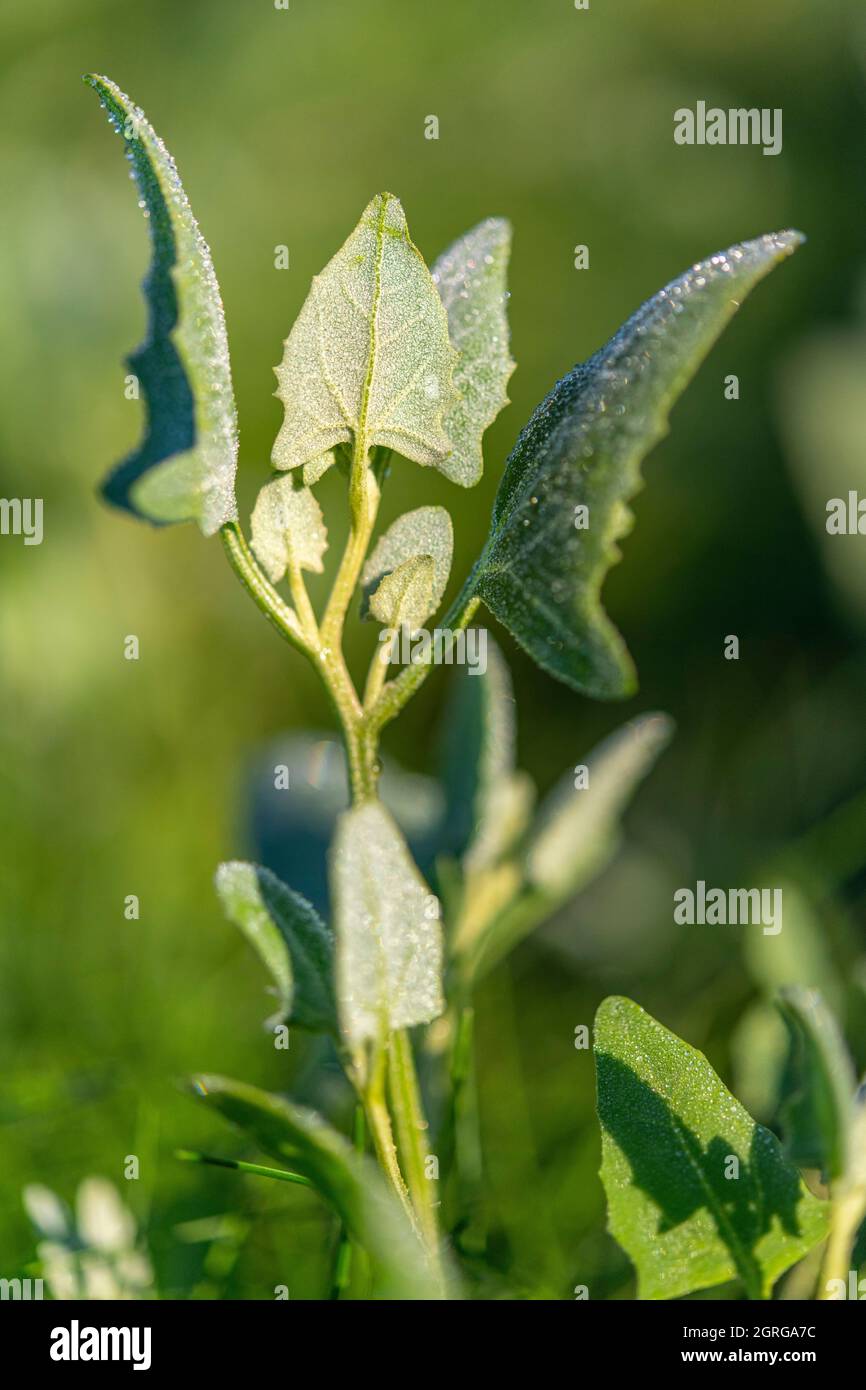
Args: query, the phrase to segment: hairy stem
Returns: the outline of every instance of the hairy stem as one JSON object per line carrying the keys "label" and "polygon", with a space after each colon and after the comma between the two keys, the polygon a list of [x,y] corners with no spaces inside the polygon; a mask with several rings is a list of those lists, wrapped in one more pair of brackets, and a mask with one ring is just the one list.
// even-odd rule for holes
{"label": "hairy stem", "polygon": [[[368,729],[377,737],[384,726],[397,716],[422,685],[431,669],[430,660],[406,665],[396,678],[384,685],[374,705],[368,711]],[[442,628],[453,634],[467,628],[481,601],[474,593],[474,571],[467,580],[442,622]]]}
{"label": "hairy stem", "polygon": [[398,1148],[409,1192],[428,1251],[437,1271],[439,1266],[436,1184],[426,1173],[428,1124],[424,1116],[410,1038],[406,1030],[398,1030],[391,1034],[388,1070],[389,1094],[396,1127]]}

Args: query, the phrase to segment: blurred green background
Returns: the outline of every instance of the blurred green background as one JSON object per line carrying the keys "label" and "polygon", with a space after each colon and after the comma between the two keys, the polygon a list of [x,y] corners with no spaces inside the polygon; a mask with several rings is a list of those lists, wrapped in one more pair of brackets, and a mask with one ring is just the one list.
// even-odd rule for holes
{"label": "blurred green background", "polygon": [[[177,1091],[175,1080],[200,1067],[310,1094],[313,1055],[297,1032],[287,1060],[264,1031],[263,973],[217,908],[210,881],[217,861],[249,852],[248,770],[268,741],[326,720],[313,675],[267,628],[232,578],[218,545],[186,526],[157,532],[99,504],[94,485],[139,435],[140,406],[124,399],[122,358],[142,337],[147,237],[119,147],[81,73],[106,72],[143,107],[172,151],[214,258],[225,302],[241,426],[240,500],[245,515],[264,478],[280,415],[271,371],[311,280],[378,189],[396,191],[428,261],[461,231],[493,212],[513,221],[511,404],[487,436],[485,480],[470,493],[406,462],[392,472],[383,519],[426,501],[449,505],[456,523],[456,579],[478,553],[504,458],[528,413],[559,375],[597,348],[641,301],[699,257],[758,233],[796,225],[810,240],[743,308],[675,413],[672,434],[649,460],[635,528],[604,595],[641,671],[641,694],[622,707],[592,705],[546,677],[502,638],[515,680],[522,762],[543,789],[628,716],[657,707],[674,715],[679,733],[631,808],[624,851],[593,889],[492,975],[478,1000],[480,1091],[496,1266],[505,1288],[527,1297],[632,1296],[629,1263],[605,1233],[590,1053],[574,1051],[573,1034],[608,991],[629,994],[707,1054],[731,1085],[752,1054],[735,1025],[759,995],[763,973],[735,928],[674,928],[672,889],[695,882],[742,885],[780,855],[800,890],[814,948],[834,980],[863,1066],[863,996],[857,964],[866,946],[865,540],[823,537],[824,501],[866,483],[865,335],[861,325],[866,28],[862,6],[837,0],[729,0],[722,10],[684,0],[628,0],[578,13],[569,0],[440,0],[434,7],[383,0],[293,0],[287,13],[265,0],[142,0],[130,7],[99,0],[6,0],[0,19],[0,461],[3,496],[44,497],[45,544],[0,540],[0,908],[0,1275],[25,1270],[35,1245],[19,1196],[25,1183],[43,1182],[68,1199],[89,1173],[114,1179],[145,1228],[163,1295],[267,1298],[284,1282],[294,1298],[318,1297],[326,1286],[329,1225],[310,1194],[175,1162],[177,1145],[240,1153],[241,1143]],[[673,110],[696,103],[783,108],[784,152],[674,145]],[[440,672],[387,736],[385,752],[415,771],[431,771],[445,678]],[[343,518],[336,476],[322,486],[336,555]],[[723,660],[723,638],[740,636],[740,662]],[[141,1179],[122,1181],[127,1154],[140,1156]],[[123,660],[123,637],[139,636],[140,661]],[[590,270],[573,269],[575,244],[590,246]],[[141,896],[141,920],[123,919],[128,893]],[[740,401],[724,400],[723,378],[739,375]],[[424,140],[426,115],[439,116],[440,140]],[[289,246],[290,270],[273,268],[278,244]]]}

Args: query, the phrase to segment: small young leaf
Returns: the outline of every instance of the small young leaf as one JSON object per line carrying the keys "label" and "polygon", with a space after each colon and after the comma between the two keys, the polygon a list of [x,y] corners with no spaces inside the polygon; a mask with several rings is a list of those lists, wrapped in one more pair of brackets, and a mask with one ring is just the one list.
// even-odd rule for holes
{"label": "small young leaf", "polygon": [[272,582],[276,583],[283,577],[293,560],[299,568],[319,573],[323,571],[322,558],[327,548],[327,532],[319,503],[308,487],[296,487],[291,476],[280,476],[263,486],[258,495],[251,518],[251,541],[253,550]]}
{"label": "small young leaf", "polygon": [[587,759],[587,786],[577,789],[571,768],[542,804],[532,830],[526,858],[526,879],[537,887],[561,900],[600,871],[618,848],[620,819],[639,782],[645,777],[672,736],[672,721],[659,713],[636,718],[605,740]]}
{"label": "small young leaf", "polygon": [[609,1205],[609,1228],[638,1269],[638,1299],[670,1299],[739,1278],[751,1299],[768,1298],[778,1277],[827,1234],[829,1204],[818,1201],[805,1188],[796,1170],[785,1161],[776,1137],[756,1123],[728,1091],[705,1058],[628,999],[611,996],[601,1004],[594,1024],[599,1113],[602,1130],[602,1177]]}
{"label": "small young leaf", "polygon": [[281,1020],[316,1031],[338,1032],[333,977],[333,941],[330,931],[311,905],[305,899],[288,888],[266,868],[248,863],[235,861],[221,864],[215,878],[216,889],[227,917],[240,929],[257,952],[274,979],[278,994]]}
{"label": "small young leaf", "polygon": [[372,200],[351,236],[314,282],[286,343],[282,364],[277,368],[278,394],[286,413],[271,456],[276,468],[291,469],[311,462],[340,444],[352,441],[364,457],[376,445],[386,446],[421,464],[439,464],[450,454],[450,442],[442,427],[443,411],[451,404],[453,351],[449,341],[446,313],[422,257],[411,241],[400,201],[385,192]]}
{"label": "small young leaf", "polygon": [[108,78],[92,75],[85,79],[96,91],[112,125],[126,143],[126,151],[151,233],[152,262],[143,286],[149,315],[147,340],[127,358],[127,365],[140,384],[146,407],[146,430],[140,445],[108,475],[102,494],[113,504],[158,524],[195,520],[207,536],[238,516],[234,488],[238,446],[237,423],[222,302],[209,250],[199,231],[173,160],[140,109]]}
{"label": "small young leaf", "polygon": [[432,608],[432,598],[435,570],[433,558],[427,554],[408,559],[383,578],[370,598],[369,606],[371,615],[386,628],[397,630],[405,626],[413,633],[420,629]]}
{"label": "small young leaf", "polygon": [[797,1166],[820,1168],[830,1182],[843,1176],[848,1169],[851,1135],[855,1111],[856,1079],[850,1057],[835,1019],[817,991],[800,987],[790,987],[781,991],[778,1002],[789,1036],[791,1049],[789,1090],[781,1109],[781,1122],[788,1155]]}
{"label": "small young leaf", "polygon": [[445,814],[449,852],[463,859],[466,871],[478,870],[495,863],[524,828],[534,792],[530,779],[515,769],[515,706],[509,670],[499,649],[488,632],[486,671],[479,675],[469,675],[464,667],[455,677],[455,689],[447,715],[442,775],[447,799]]}
{"label": "small young leaf", "polygon": [[443,423],[454,448],[439,468],[448,478],[466,488],[478,482],[483,473],[482,435],[508,401],[506,385],[516,366],[509,353],[506,278],[511,242],[511,226],[505,220],[490,217],[453,243],[437,260],[431,274],[447,312],[450,340],[459,353],[453,381],[458,394]]}
{"label": "small young leaf", "polygon": [[622,638],[601,608],[600,591],[606,573],[619,557],[617,543],[632,526],[628,503],[640,487],[640,462],[666,431],[668,413],[747,292],[803,240],[796,232],[786,232],[738,245],[695,266],[648,301],[597,354],[562,378],[536,410],[510,454],[495,503],[490,535],[474,574],[474,590],[540,666],[579,692],[598,698],[620,698],[633,692],[637,683],[633,665]]}
{"label": "small young leaf", "polygon": [[436,1299],[442,1295],[422,1247],[396,1199],[390,1194],[371,1160],[355,1153],[345,1139],[318,1115],[287,1100],[243,1083],[217,1076],[205,1075],[193,1079],[192,1090],[214,1109],[249,1135],[258,1147],[309,1179],[338,1212],[349,1233],[370,1253],[377,1277],[377,1297],[400,1299]]}
{"label": "small young leaf", "polygon": [[[399,622],[389,622],[375,611],[371,596],[374,590],[381,590],[383,581],[410,561],[427,556],[432,562],[432,574],[426,565],[423,572],[410,570],[404,573],[403,582],[417,574],[415,588],[418,600],[412,608],[415,619],[409,626],[420,627],[440,606],[450,573],[453,549],[453,529],[450,516],[443,507],[425,506],[400,516],[378,540],[366,562],[361,576],[363,617],[368,611],[387,627],[399,627]],[[397,590],[395,586],[389,586],[382,598]],[[430,575],[429,592],[426,576]],[[426,592],[426,601],[421,601]]]}
{"label": "small young leaf", "polygon": [[337,998],[343,1033],[353,1047],[381,1039],[385,1032],[428,1022],[442,1013],[442,938],[438,903],[419,874],[396,824],[380,802],[368,802],[350,809],[339,819],[331,856],[331,890],[335,921]]}

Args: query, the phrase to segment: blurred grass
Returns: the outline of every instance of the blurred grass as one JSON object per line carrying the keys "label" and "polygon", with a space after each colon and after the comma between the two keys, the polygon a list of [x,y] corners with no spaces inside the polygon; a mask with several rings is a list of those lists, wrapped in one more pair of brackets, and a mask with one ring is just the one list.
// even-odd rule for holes
{"label": "blurred grass", "polygon": [[[146,234],[118,147],[80,73],[103,70],[140,102],[172,150],[212,252],[224,294],[242,429],[242,509],[263,480],[279,418],[272,369],[310,281],[377,189],[396,191],[428,260],[460,231],[493,212],[514,222],[512,403],[487,436],[485,481],[471,494],[402,462],[388,483],[384,519],[424,500],[450,506],[457,534],[456,577],[477,553],[503,460],[520,425],[556,377],[599,345],[640,301],[697,258],[745,237],[794,224],[809,244],[745,306],[675,414],[673,434],[653,456],[623,565],[610,576],[605,601],[638,661],[642,693],[622,708],[591,706],[543,676],[505,642],[515,673],[523,764],[545,785],[627,715],[656,706],[675,715],[680,733],[631,814],[632,849],[587,899],[489,980],[479,1001],[480,1080],[496,1258],[507,1288],[564,1298],[580,1282],[596,1297],[630,1293],[628,1263],[604,1233],[590,1056],[573,1050],[573,1034],[609,988],[632,994],[727,1070],[729,1032],[753,989],[732,936],[679,937],[670,924],[671,887],[700,878],[734,882],[865,785],[863,632],[835,595],[788,472],[774,388],[780,364],[817,328],[848,327],[864,259],[862,210],[852,193],[863,165],[866,24],[845,0],[731,0],[722,14],[681,0],[630,0],[577,13],[567,0],[442,0],[433,8],[368,0],[293,0],[289,12],[219,0],[143,0],[133,8],[96,0],[9,0],[0,17],[0,463],[3,495],[45,498],[45,544],[0,543],[0,830],[3,846],[0,1023],[0,1272],[11,1275],[33,1252],[18,1194],[25,1182],[43,1181],[69,1197],[88,1172],[120,1179],[125,1154],[140,1154],[142,1178],[124,1189],[149,1230],[163,1289],[183,1296],[200,1289],[205,1244],[176,1239],[176,1225],[243,1207],[250,1232],[209,1291],[262,1298],[286,1282],[293,1297],[317,1296],[325,1285],[327,1225],[315,1197],[173,1162],[176,1145],[232,1146],[173,1086],[174,1078],[201,1067],[283,1087],[305,1067],[305,1043],[296,1033],[288,1066],[259,1026],[267,1011],[260,972],[218,913],[210,882],[217,861],[246,849],[240,792],[254,751],[274,734],[323,722],[313,675],[274,639],[233,582],[218,550],[187,527],[156,534],[97,503],[94,484],[139,434],[139,406],[124,400],[122,357],[142,336]],[[671,113],[697,101],[784,109],[784,152],[674,146]],[[841,962],[863,951],[864,878],[849,853],[846,871],[823,874],[819,896]],[[442,679],[435,678],[388,736],[386,752],[427,771]],[[741,636],[739,665],[720,658],[726,633]],[[739,374],[740,402],[723,400],[722,377]],[[573,270],[574,244],[590,245],[591,270]],[[139,635],[141,661],[122,660],[125,634]],[[141,895],[141,921],[123,919],[126,894]],[[276,245],[289,245],[291,270],[273,270]],[[440,141],[423,140],[424,117],[439,116]],[[336,478],[322,492],[340,516]]]}

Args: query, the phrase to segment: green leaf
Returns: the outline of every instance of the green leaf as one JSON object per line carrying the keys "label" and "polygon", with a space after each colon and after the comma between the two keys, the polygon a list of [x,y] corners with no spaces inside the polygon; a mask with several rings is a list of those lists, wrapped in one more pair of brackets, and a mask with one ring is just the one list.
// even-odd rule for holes
{"label": "green leaf", "polygon": [[235,861],[221,864],[217,870],[215,885],[226,915],[240,929],[257,952],[274,979],[279,999],[280,1019],[316,1031],[338,1033],[333,978],[333,941],[330,931],[311,905],[302,897],[291,890],[266,868],[249,863]]}
{"label": "green leaf", "polygon": [[442,940],[438,901],[424,882],[393,819],[379,802],[368,802],[352,808],[339,819],[331,855],[330,872],[336,936],[336,971],[338,1006],[343,1033],[353,1048],[381,1040],[385,1032],[429,1022],[442,1012]]}
{"label": "green leaf", "polygon": [[788,1092],[781,1109],[781,1121],[788,1155],[797,1166],[820,1168],[831,1183],[847,1172],[855,1107],[856,1079],[850,1057],[835,1019],[824,1003],[818,990],[790,986],[782,991],[777,1001],[788,1032],[791,1047]]}
{"label": "green leaf", "polygon": [[453,381],[458,394],[445,417],[445,428],[454,450],[438,468],[451,480],[465,487],[476,485],[483,473],[482,434],[509,401],[505,387],[516,366],[510,355],[506,281],[512,230],[506,220],[490,217],[453,243],[437,260],[431,274],[447,312],[450,340],[459,353]]}
{"label": "green leaf", "polygon": [[[363,617],[369,612],[387,627],[399,627],[400,621],[409,622],[410,627],[420,627],[440,606],[450,573],[453,549],[453,529],[450,516],[443,507],[425,506],[400,516],[378,540],[366,562],[361,576]],[[394,612],[393,599],[408,583],[411,593],[406,616],[394,622],[380,614]],[[430,564],[419,567],[415,561],[429,557]],[[374,592],[382,594],[378,604],[374,604],[371,597]],[[395,583],[387,584],[388,576],[393,576]],[[398,582],[397,575],[401,569],[403,573]]]}
{"label": "green leaf", "polygon": [[544,801],[531,827],[516,868],[516,883],[502,875],[497,899],[491,895],[491,911],[484,917],[474,912],[471,933],[464,927],[455,937],[455,948],[469,960],[469,971],[477,980],[596,877],[607,866],[620,845],[620,818],[639,784],[671,737],[673,724],[665,715],[653,714],[635,719],[604,741],[587,759],[588,785],[581,790],[575,787],[575,772],[571,768]]}
{"label": "green leaf", "polygon": [[640,488],[640,462],[666,431],[669,411],[747,292],[803,240],[797,232],[786,232],[741,244],[696,265],[646,303],[600,351],[557,383],[524,428],[509,458],[495,502],[490,535],[474,573],[473,589],[540,666],[579,692],[598,698],[618,698],[634,692],[637,676],[623,641],[602,608],[600,594],[604,577],[619,557],[617,542],[631,529],[632,517],[627,504]]}
{"label": "green leaf", "polygon": [[95,89],[112,125],[125,141],[126,152],[151,234],[152,262],[143,286],[148,310],[147,340],[126,359],[130,371],[138,378],[145,402],[146,426],[142,442],[108,477],[101,490],[108,501],[156,524],[195,520],[207,536],[238,516],[234,490],[238,445],[237,425],[223,307],[209,249],[194,218],[174,161],[140,109],[109,79],[91,74],[84,80]]}
{"label": "green leaf", "polygon": [[258,495],[251,517],[251,541],[254,552],[272,582],[277,583],[283,577],[291,564],[318,573],[323,573],[322,558],[327,548],[327,532],[319,504],[309,487],[296,487],[292,476],[281,476],[264,485]]}
{"label": "green leaf", "polygon": [[273,449],[273,462],[279,469],[292,469],[319,458],[337,445],[351,442],[364,458],[376,444],[392,449],[423,465],[441,464],[450,452],[450,442],[442,427],[443,411],[452,403],[452,352],[445,311],[422,257],[410,240],[402,205],[386,192],[371,200],[353,234],[316,279],[286,343],[282,363],[276,370],[279,396],[286,414]]}
{"label": "green leaf", "polygon": [[594,1024],[599,1113],[602,1130],[602,1178],[609,1206],[609,1228],[638,1269],[638,1299],[677,1298],[739,1277],[751,1299],[768,1298],[777,1278],[827,1234],[828,1206],[811,1196],[794,1168],[786,1162],[776,1137],[756,1123],[729,1092],[704,1057],[627,998],[610,997],[601,1004]]}
{"label": "green leaf", "polygon": [[466,872],[479,871],[495,863],[505,853],[525,827],[535,791],[529,777],[516,769],[515,704],[509,670],[499,649],[488,632],[486,671],[476,676],[463,668],[455,677],[455,687],[447,717],[442,776],[446,792],[446,819],[451,853],[462,858]]}
{"label": "green leaf", "polygon": [[203,1075],[193,1079],[193,1091],[211,1107],[248,1134],[259,1148],[308,1178],[336,1210],[352,1237],[367,1250],[375,1266],[378,1298],[433,1299],[442,1296],[421,1245],[396,1199],[390,1194],[371,1160],[355,1153],[345,1139],[314,1112],[252,1086],[218,1076]]}
{"label": "green leaf", "polygon": [[531,832],[526,855],[526,877],[531,884],[561,900],[595,876],[609,862],[619,846],[620,819],[635,790],[673,736],[673,722],[663,714],[651,714],[635,719],[614,733],[593,751],[586,763],[588,784],[580,789],[575,786],[575,773],[571,768],[541,805]]}
{"label": "green leaf", "polygon": [[370,612],[375,619],[386,628],[397,630],[404,626],[414,633],[422,627],[431,610],[435,570],[432,556],[414,556],[385,576],[370,598]]}

